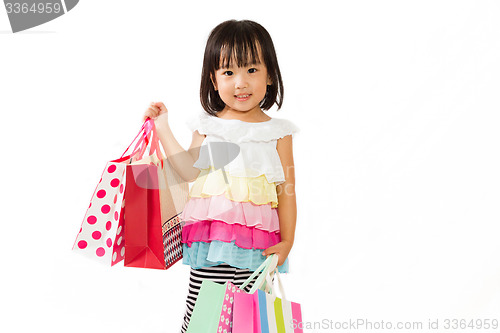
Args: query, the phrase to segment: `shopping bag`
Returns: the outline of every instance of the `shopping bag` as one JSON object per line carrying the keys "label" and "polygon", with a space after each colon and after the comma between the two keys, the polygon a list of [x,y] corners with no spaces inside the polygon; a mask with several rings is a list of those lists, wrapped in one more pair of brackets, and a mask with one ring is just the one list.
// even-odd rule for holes
{"label": "shopping bag", "polygon": [[255,309],[255,298],[258,294],[256,293],[250,294],[243,292],[245,293],[239,293],[234,297],[233,312],[233,322],[234,332],[243,333],[250,333],[259,332],[260,322],[259,313],[254,311]]}
{"label": "shopping bag", "polygon": [[268,291],[271,289],[267,279],[265,277],[276,267],[278,259],[276,255],[273,254],[267,258],[251,276],[241,285],[241,289],[245,288],[247,284],[259,274],[260,274],[249,293],[244,292],[236,295],[235,296],[233,308],[233,326],[234,332],[243,333],[261,333],[260,328],[260,315],[258,309],[258,295],[257,291],[263,288]]}
{"label": "shopping bag", "polygon": [[190,320],[186,333],[217,332],[231,332],[233,312],[232,306],[234,302],[235,295],[244,292],[231,282],[227,281],[223,284],[218,283],[210,280],[203,280],[200,289]]}
{"label": "shopping bag", "polygon": [[[235,296],[233,307],[233,332],[238,333],[302,333],[302,316],[301,307],[299,303],[289,301],[286,299],[277,266],[278,256],[274,254],[267,258],[263,264],[264,269],[254,284],[249,293],[240,293]],[[279,288],[282,298],[277,297],[273,284],[272,276],[274,274],[277,278]],[[252,274],[240,287],[242,290],[258,273],[259,269]]]}
{"label": "shopping bag", "polygon": [[[120,158],[107,162],[100,180],[95,189],[73,246],[72,250],[92,259],[112,266],[124,259],[124,194],[126,183],[126,168],[132,158],[141,158],[145,151],[147,146],[151,139],[151,133],[154,124],[152,120],[144,122],[139,132],[134,139],[129,145]],[[126,156],[134,142],[136,142],[134,149]]]}
{"label": "shopping bag", "polygon": [[[229,281],[224,284],[217,283],[210,280],[203,280],[200,289],[187,329],[187,333],[216,332],[240,332],[233,329],[235,310],[233,306],[237,297],[242,296],[247,296],[253,299],[253,295],[247,294],[243,291],[243,287],[239,288]],[[239,319],[246,325],[239,325],[242,329],[241,332],[253,332],[254,324],[246,322],[253,319],[253,300],[251,305],[239,312]],[[254,273],[252,279],[262,270],[265,275],[272,266],[271,257],[268,257]],[[261,287],[265,282],[262,274],[256,281],[253,287]],[[242,307],[241,301],[239,306]]]}
{"label": "shopping bag", "polygon": [[235,297],[245,291],[243,291],[231,282],[227,281],[225,285],[226,286],[223,301],[222,308],[220,314],[217,330],[216,332],[228,332],[226,333],[232,332],[233,312],[233,306]]}
{"label": "shopping bag", "polygon": [[124,266],[133,267],[159,269],[166,269],[170,267],[182,258],[182,227],[180,216],[187,201],[189,189],[188,184],[179,177],[168,160],[162,156],[156,131],[153,125],[151,144],[151,151],[157,152],[137,161],[133,161],[127,166],[126,179],[125,200],[126,204],[125,209],[125,259]]}
{"label": "shopping bag", "polygon": [[[303,332],[302,327],[303,326],[301,308],[300,304],[295,302],[289,301],[284,298],[280,298],[269,294],[260,289],[253,294],[254,306],[253,314],[254,332],[263,333],[276,333],[274,332],[292,333]],[[237,305],[238,300],[235,301]]]}
{"label": "shopping bag", "polygon": [[167,269],[182,258],[183,249],[182,244],[182,230],[183,222],[181,219],[181,215],[188,201],[189,189],[189,185],[180,177],[171,164],[168,159],[159,161],[153,154],[153,162],[157,165],[159,174],[159,187],[162,226],[162,235],[164,251],[164,258]]}

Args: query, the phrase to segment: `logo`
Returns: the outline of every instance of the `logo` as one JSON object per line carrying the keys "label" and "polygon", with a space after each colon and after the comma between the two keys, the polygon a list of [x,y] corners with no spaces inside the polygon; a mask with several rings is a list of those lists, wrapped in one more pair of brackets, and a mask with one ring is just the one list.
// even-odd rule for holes
{"label": "logo", "polygon": [[52,1],[22,0],[4,0],[4,3],[13,33],[14,33],[35,27],[55,19],[65,14],[76,6],[79,0],[56,0]]}

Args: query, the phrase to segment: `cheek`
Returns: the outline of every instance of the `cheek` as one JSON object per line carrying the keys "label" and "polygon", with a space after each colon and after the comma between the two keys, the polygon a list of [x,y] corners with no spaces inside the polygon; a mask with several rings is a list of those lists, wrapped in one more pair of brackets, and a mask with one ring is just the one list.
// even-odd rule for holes
{"label": "cheek", "polygon": [[258,86],[260,91],[264,93],[266,92],[267,88],[267,80],[260,80]]}
{"label": "cheek", "polygon": [[218,84],[219,90],[224,93],[230,93],[231,91],[231,84],[227,81],[229,80],[221,80]]}

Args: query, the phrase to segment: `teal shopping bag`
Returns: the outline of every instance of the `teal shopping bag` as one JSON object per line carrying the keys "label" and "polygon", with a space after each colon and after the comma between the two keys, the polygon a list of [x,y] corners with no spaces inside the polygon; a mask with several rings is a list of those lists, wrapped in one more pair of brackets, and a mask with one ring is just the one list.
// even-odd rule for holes
{"label": "teal shopping bag", "polygon": [[188,326],[187,333],[217,332],[217,329],[222,308],[226,286],[225,284],[221,284],[208,280],[203,280],[201,286]]}
{"label": "teal shopping bag", "polygon": [[232,331],[233,315],[233,305],[236,295],[244,292],[228,280],[224,285],[208,280],[203,280],[197,300],[195,304],[190,322],[188,326],[187,332],[195,332],[199,333],[208,332],[225,332],[229,333]]}

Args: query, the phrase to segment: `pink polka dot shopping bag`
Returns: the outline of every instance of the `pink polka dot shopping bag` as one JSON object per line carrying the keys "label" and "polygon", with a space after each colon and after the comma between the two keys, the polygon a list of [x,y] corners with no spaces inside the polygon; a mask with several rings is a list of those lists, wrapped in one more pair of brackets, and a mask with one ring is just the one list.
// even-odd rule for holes
{"label": "pink polka dot shopping bag", "polygon": [[[188,184],[182,181],[160,150],[160,146],[153,120],[149,119],[144,122],[139,132],[120,158],[108,162],[94,191],[79,232],[73,246],[73,250],[96,261],[113,266],[125,258],[125,266],[148,268],[167,269],[182,258],[182,248],[181,237],[182,227],[179,216],[187,200]],[[135,146],[131,153],[126,155],[136,140]],[[149,147],[149,155],[143,158],[147,147]]]}

